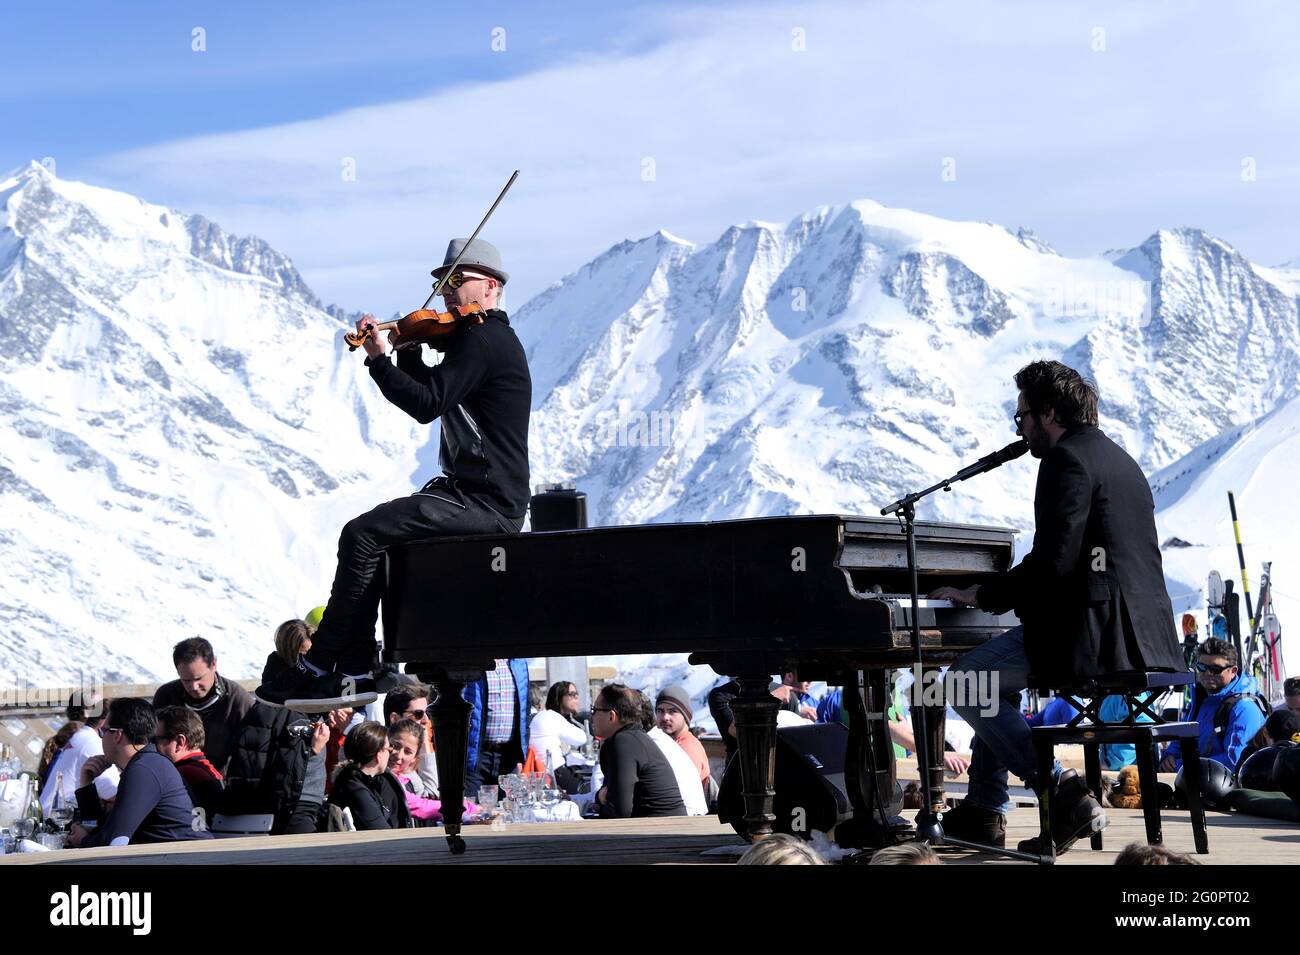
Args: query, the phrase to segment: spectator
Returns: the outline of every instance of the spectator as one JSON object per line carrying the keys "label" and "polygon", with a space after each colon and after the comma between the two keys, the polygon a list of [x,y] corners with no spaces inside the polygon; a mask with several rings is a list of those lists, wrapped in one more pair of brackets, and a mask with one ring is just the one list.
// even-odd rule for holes
{"label": "spectator", "polygon": [[600,815],[605,818],[618,818],[687,815],[675,775],[663,752],[646,734],[641,721],[641,709],[634,693],[622,684],[609,684],[603,688],[592,709],[593,733],[603,741],[600,752],[600,764],[606,784],[598,791],[594,800]]}
{"label": "spectator", "polygon": [[[647,696],[639,691],[632,691],[636,697],[642,727],[666,758],[671,768],[688,816],[701,816],[709,814],[710,796],[716,802],[716,795],[711,780],[700,780],[697,768],[686,751],[656,724],[656,712]],[[598,789],[603,783],[603,777],[598,783],[593,776],[593,787]]]}
{"label": "spectator", "polygon": [[[397,721],[387,728],[390,748],[388,771],[398,782],[404,792],[407,807],[412,818],[422,823],[441,821],[441,803],[438,799],[419,795],[416,786],[419,780],[417,766],[424,749],[425,729],[420,723],[410,719]],[[466,800],[464,805],[466,817],[478,812],[478,806]]]}
{"label": "spectator", "polygon": [[53,808],[55,786],[62,772],[64,798],[70,801],[74,798],[75,791],[81,784],[80,779],[87,760],[97,757],[107,765],[103,758],[104,753],[100,732],[107,712],[102,700],[93,700],[88,707],[75,702],[70,703],[65,712],[69,723],[81,723],[79,727],[56,753],[40,792],[41,806],[47,817]]}
{"label": "spectator", "polygon": [[[896,759],[908,756],[907,742],[914,743],[910,727],[905,720],[905,712],[902,702],[903,693],[900,686],[895,685],[893,703],[887,710],[886,716],[893,743],[893,752]],[[847,727],[849,723],[848,709],[843,704],[843,689],[838,687],[829,691],[818,704],[817,709],[816,721],[820,723],[839,723]],[[899,741],[900,731],[904,742]]]}
{"label": "spectator", "polygon": [[186,707],[174,706],[156,711],[157,722],[153,742],[159,752],[175,765],[185,784],[194,805],[202,809],[209,820],[221,807],[224,791],[224,781],[222,776],[205,756],[203,749],[205,740],[202,723],[198,716]]}
{"label": "spectator", "polygon": [[689,696],[682,687],[673,685],[661,690],[656,699],[654,714],[657,727],[682,748],[690,758],[698,773],[700,783],[707,788],[711,775],[709,760],[702,744],[690,731],[689,727],[693,714]]}
{"label": "spectator", "polygon": [[1300,744],[1300,715],[1285,707],[1271,712],[1260,729],[1243,750],[1234,771],[1234,778],[1239,777],[1242,768],[1252,755],[1276,743],[1285,741]]}
{"label": "spectator", "polygon": [[1300,714],[1300,677],[1289,677],[1284,682],[1284,697],[1286,707],[1293,712]]}
{"label": "spectator", "polygon": [[567,793],[572,794],[578,791],[582,780],[566,763],[566,752],[585,746],[588,741],[588,733],[576,719],[581,695],[573,682],[560,681],[553,684],[548,691],[544,706],[532,719],[529,731],[530,744],[550,770],[557,784]]}
{"label": "spectator", "polygon": [[[731,705],[740,692],[739,684],[732,679],[713,688],[707,696],[707,702],[724,744],[727,762],[731,759],[737,750],[736,727]],[[798,698],[792,695],[792,688],[779,683],[773,690],[773,694],[781,701],[784,709],[793,713],[798,713]],[[778,723],[786,725],[780,713],[778,713]],[[800,720],[796,717],[792,717],[796,723]]]}
{"label": "spectator", "polygon": [[[888,726],[891,736],[896,746],[901,746],[911,752],[916,752],[916,742],[910,720],[890,719]],[[970,763],[970,754],[964,754],[945,749],[943,756],[944,767],[947,772],[955,776],[962,775],[968,771]]]}
{"label": "spectator", "polygon": [[390,753],[387,732],[381,723],[367,720],[351,730],[343,742],[345,761],[339,765],[329,797],[330,803],[350,810],[355,828],[360,831],[408,828],[411,824],[411,816],[406,803],[406,792],[396,778],[387,771]]}
{"label": "spectator", "polygon": [[529,745],[528,734],[527,703],[529,684],[527,660],[521,658],[497,659],[495,669],[486,672],[483,678],[466,686],[463,695],[471,705],[465,786],[465,793],[477,793],[482,786],[496,783],[503,769],[508,772],[523,761]]}
{"label": "spectator", "polygon": [[868,865],[942,865],[941,859],[928,844],[920,842],[906,842],[877,850],[870,858]]}
{"label": "spectator", "polygon": [[58,754],[66,747],[74,733],[83,727],[83,723],[74,721],[65,723],[54,735],[47,739],[38,762],[38,770],[37,777],[39,786],[43,791],[50,771]]}
{"label": "spectator", "polygon": [[311,649],[314,627],[304,620],[293,619],[284,622],[277,629],[274,636],[275,650],[264,666],[263,677],[264,683],[269,676],[272,680],[286,669],[297,666],[299,658]]}
{"label": "spectator", "polygon": [[825,860],[804,840],[785,834],[772,834],[753,844],[738,860],[738,865],[826,865]]}
{"label": "spectator", "polygon": [[[1230,642],[1211,637],[1199,647],[1198,684],[1193,691],[1189,712],[1199,725],[1199,752],[1202,759],[1209,758],[1224,764],[1230,771],[1236,767],[1247,744],[1263,725],[1267,714],[1267,703],[1257,694],[1258,686],[1253,676],[1239,673],[1236,648]],[[1182,765],[1180,745],[1177,741],[1170,745],[1160,766],[1162,772],[1176,772]]]}
{"label": "spectator", "polygon": [[197,637],[181,641],[173,649],[173,661],[179,679],[159,686],[152,703],[155,710],[174,705],[185,705],[198,714],[203,724],[206,742],[205,754],[219,772],[224,773],[237,730],[254,702],[253,697],[237,683],[218,675],[217,661],[211,644],[205,639]]}
{"label": "spectator", "polygon": [[195,816],[193,804],[181,776],[170,760],[160,754],[151,740],[157,724],[154,708],[146,701],[139,699],[118,699],[111,702],[103,736],[105,754],[122,773],[116,797],[102,824],[93,833],[75,824],[68,839],[68,845],[81,847],[152,843],[207,838],[212,836]]}
{"label": "spectator", "polygon": [[303,834],[319,831],[326,795],[326,747],[333,729],[344,725],[351,716],[352,710],[332,711],[323,720],[256,701],[236,734],[226,774],[225,811],[240,813],[269,813],[273,815],[272,834]]}
{"label": "spectator", "polygon": [[799,680],[796,666],[793,661],[789,661],[783,668],[781,675],[781,682],[783,686],[789,687],[793,705],[797,707],[797,712],[806,719],[813,721],[817,721],[817,698],[810,693],[810,682]]}
{"label": "spectator", "polygon": [[[327,720],[329,727],[329,733],[325,753],[326,779],[325,790],[327,794],[331,791],[333,781],[342,751],[343,743],[348,733],[355,725],[359,725],[358,718],[364,723],[364,711],[357,712],[350,708],[330,712],[331,718]],[[343,715],[342,719],[332,719],[335,713]]]}
{"label": "spectator", "polygon": [[1162,845],[1150,845],[1139,843],[1131,843],[1116,858],[1115,865],[1140,865],[1144,866],[1165,865],[1200,865],[1195,859],[1188,855],[1174,851]]}
{"label": "spectator", "polygon": [[413,721],[420,726],[423,737],[415,772],[410,781],[417,795],[437,799],[439,788],[436,761],[432,746],[431,723],[428,713],[432,691],[422,684],[394,689],[384,696],[382,710],[385,726],[390,727],[405,720]]}

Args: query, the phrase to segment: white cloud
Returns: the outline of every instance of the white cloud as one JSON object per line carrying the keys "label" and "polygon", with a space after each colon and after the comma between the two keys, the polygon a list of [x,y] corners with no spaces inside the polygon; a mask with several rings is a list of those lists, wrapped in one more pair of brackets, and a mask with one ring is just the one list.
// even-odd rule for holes
{"label": "white cloud", "polygon": [[[820,204],[867,197],[940,215],[1029,225],[1065,252],[1083,253],[1139,241],[1155,228],[1189,222],[1217,232],[1263,261],[1290,258],[1299,250],[1258,246],[1283,240],[1264,222],[1295,219],[1296,136],[1290,117],[1298,85],[1283,38],[1296,32],[1296,14],[1285,6],[1253,6],[1251,19],[1210,5],[1142,8],[1028,4],[980,5],[949,3],[860,10],[829,7],[701,8],[655,24],[673,38],[653,50],[581,59],[509,80],[473,83],[409,101],[349,110],[309,121],[178,141],[103,158],[93,170],[113,185],[214,219],[230,230],[257,233],[293,257],[324,299],[381,313],[419,305],[449,237],[468,233],[514,167],[522,176],[483,236],[501,247],[514,278],[507,303],[512,307],[616,241],[662,229],[707,242],[729,223],[753,218],[781,221]],[[1262,172],[1256,183],[1240,182],[1240,157],[1257,156]],[[956,158],[957,182],[940,181],[942,158]],[[1089,48],[1097,26],[1106,29],[1106,52]],[[342,162],[356,160],[356,182],[343,181]],[[794,29],[805,30],[807,50],[791,49]],[[641,179],[646,158],[654,160],[655,181]]]}

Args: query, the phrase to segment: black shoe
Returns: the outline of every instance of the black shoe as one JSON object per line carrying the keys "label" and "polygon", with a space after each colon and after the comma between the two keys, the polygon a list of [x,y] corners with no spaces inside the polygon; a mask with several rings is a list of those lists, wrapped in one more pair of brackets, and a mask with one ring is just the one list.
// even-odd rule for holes
{"label": "black shoe", "polygon": [[943,814],[941,823],[945,837],[949,837],[992,847],[1001,848],[1005,846],[1006,828],[1006,819],[1005,815],[975,806],[963,800],[956,808]]}
{"label": "black shoe", "polygon": [[271,681],[258,687],[254,694],[259,700],[270,705],[312,714],[345,708],[358,709],[378,699],[374,681],[369,676],[357,679],[335,672],[317,675],[300,660],[297,666],[286,669]]}
{"label": "black shoe", "polygon": [[[1069,850],[1078,839],[1098,833],[1106,827],[1108,820],[1101,806],[1088,790],[1084,779],[1074,770],[1064,770],[1058,778],[1051,794],[1052,835],[1056,854],[1061,854]],[[1039,835],[1018,843],[1018,851],[1034,854],[1042,854],[1043,847]]]}
{"label": "black shoe", "polygon": [[372,672],[371,677],[374,683],[374,688],[377,693],[387,693],[420,685],[422,685],[417,677],[400,671],[397,667],[391,664],[380,664]]}

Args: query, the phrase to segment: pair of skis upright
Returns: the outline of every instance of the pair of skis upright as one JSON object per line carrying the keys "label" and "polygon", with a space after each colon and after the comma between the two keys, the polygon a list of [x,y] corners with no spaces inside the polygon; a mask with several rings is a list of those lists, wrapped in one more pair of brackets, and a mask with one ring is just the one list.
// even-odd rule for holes
{"label": "pair of skis upright", "polygon": [[[1235,646],[1243,671],[1255,677],[1264,696],[1275,705],[1282,702],[1284,681],[1287,675],[1282,656],[1281,627],[1274,608],[1271,581],[1271,562],[1264,563],[1257,609],[1252,605],[1234,494],[1228,493],[1243,589],[1236,593],[1233,581],[1225,581],[1217,571],[1210,572],[1207,583],[1207,635],[1231,642]],[[1199,637],[1195,616],[1185,613],[1182,623],[1185,653],[1190,666],[1195,663],[1195,648]],[[1240,624],[1240,601],[1244,592],[1249,627],[1244,642]]]}

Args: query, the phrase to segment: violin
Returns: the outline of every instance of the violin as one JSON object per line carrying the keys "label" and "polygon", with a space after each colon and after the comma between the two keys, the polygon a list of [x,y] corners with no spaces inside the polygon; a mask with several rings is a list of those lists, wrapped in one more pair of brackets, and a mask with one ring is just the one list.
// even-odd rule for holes
{"label": "violin", "polygon": [[419,309],[395,321],[368,326],[359,332],[344,332],[344,338],[352,352],[367,340],[383,331],[391,331],[390,344],[395,348],[417,343],[430,343],[449,336],[465,326],[478,325],[484,322],[483,308],[479,303],[473,302],[463,306],[452,306],[449,312],[440,312],[430,309]]}

